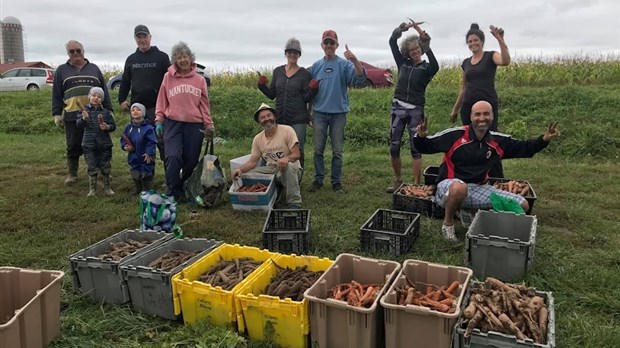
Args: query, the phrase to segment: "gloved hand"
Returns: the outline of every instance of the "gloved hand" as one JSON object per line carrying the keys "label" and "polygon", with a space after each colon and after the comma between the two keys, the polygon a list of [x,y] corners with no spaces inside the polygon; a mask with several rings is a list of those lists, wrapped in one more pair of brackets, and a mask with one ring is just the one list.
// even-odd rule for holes
{"label": "gloved hand", "polygon": [[156,134],[158,137],[162,137],[164,133],[164,125],[161,123],[157,123],[155,128]]}
{"label": "gloved hand", "polygon": [[214,128],[213,126],[209,126],[204,129],[205,139],[210,140],[212,140],[214,136],[215,132]]}
{"label": "gloved hand", "polygon": [[425,36],[424,37],[420,37],[419,41],[419,45],[422,50],[422,53],[424,53],[430,50],[430,45],[431,37],[425,32],[424,31]]}
{"label": "gloved hand", "polygon": [[319,88],[319,81],[318,81],[314,79],[312,79],[309,84],[309,88],[313,90],[315,90]]}
{"label": "gloved hand", "polygon": [[61,115],[54,115],[54,121],[55,125],[59,128],[64,128],[64,121]]}
{"label": "gloved hand", "polygon": [[266,85],[268,82],[267,77],[263,75],[259,75],[258,84],[261,85]]}
{"label": "gloved hand", "polygon": [[408,30],[408,28],[409,28],[405,22],[403,22],[398,27],[393,30],[392,37],[394,39],[399,39],[402,35],[403,32]]}

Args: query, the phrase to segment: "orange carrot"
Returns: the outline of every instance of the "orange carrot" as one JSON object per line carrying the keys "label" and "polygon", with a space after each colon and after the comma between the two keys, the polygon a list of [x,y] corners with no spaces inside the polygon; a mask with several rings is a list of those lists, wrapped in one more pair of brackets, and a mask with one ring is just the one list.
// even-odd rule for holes
{"label": "orange carrot", "polygon": [[456,280],[451,283],[451,284],[446,290],[446,292],[450,293],[450,294],[458,288],[459,284],[460,283]]}

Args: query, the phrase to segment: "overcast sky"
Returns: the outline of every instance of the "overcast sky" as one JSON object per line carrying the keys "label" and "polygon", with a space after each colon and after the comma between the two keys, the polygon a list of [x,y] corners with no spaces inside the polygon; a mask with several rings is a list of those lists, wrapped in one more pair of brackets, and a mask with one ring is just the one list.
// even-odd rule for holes
{"label": "overcast sky", "polygon": [[477,22],[486,34],[485,50],[498,50],[498,44],[487,29],[492,24],[504,28],[506,41],[513,57],[528,57],[589,55],[593,56],[620,55],[620,0],[445,0],[423,1],[388,0],[378,1],[363,0],[351,1],[321,0],[301,1],[267,0],[177,1],[172,0],[82,1],[0,0],[0,19],[12,15],[20,20],[26,32],[26,60],[58,65],[67,61],[64,45],[70,38],[84,43],[87,58],[105,70],[122,65],[126,57],[137,48],[132,33],[136,24],[146,24],[152,33],[152,44],[169,54],[173,44],[183,39],[194,50],[197,61],[217,71],[272,68],[285,62],[283,50],[287,39],[295,35],[301,42],[303,53],[299,64],[308,66],[321,57],[320,41],[323,30],[333,29],[338,33],[340,45],[337,53],[342,56],[345,42],[359,59],[381,66],[394,66],[387,41],[393,29],[408,17],[429,23],[422,26],[432,37],[431,47],[443,64],[457,62],[470,55],[464,37],[472,22]]}

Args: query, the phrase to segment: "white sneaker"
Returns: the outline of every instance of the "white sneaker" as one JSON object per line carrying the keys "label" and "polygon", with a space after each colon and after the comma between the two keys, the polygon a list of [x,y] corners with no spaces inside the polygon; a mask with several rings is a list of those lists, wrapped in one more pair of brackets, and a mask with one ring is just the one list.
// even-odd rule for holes
{"label": "white sneaker", "polygon": [[465,209],[459,209],[461,210],[456,213],[457,216],[460,220],[462,224],[465,228],[468,228],[473,220],[474,216],[475,215]]}
{"label": "white sneaker", "polygon": [[458,240],[455,234],[455,230],[454,225],[448,225],[442,224],[442,232],[444,239],[452,241],[456,241]]}

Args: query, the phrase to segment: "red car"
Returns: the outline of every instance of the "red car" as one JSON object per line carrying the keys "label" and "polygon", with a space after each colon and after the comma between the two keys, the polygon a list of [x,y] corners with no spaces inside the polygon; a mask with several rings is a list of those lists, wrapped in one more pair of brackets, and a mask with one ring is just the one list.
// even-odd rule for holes
{"label": "red car", "polygon": [[379,68],[362,61],[359,62],[366,68],[367,75],[367,79],[360,87],[391,87],[393,84],[393,78],[392,73],[390,69]]}

